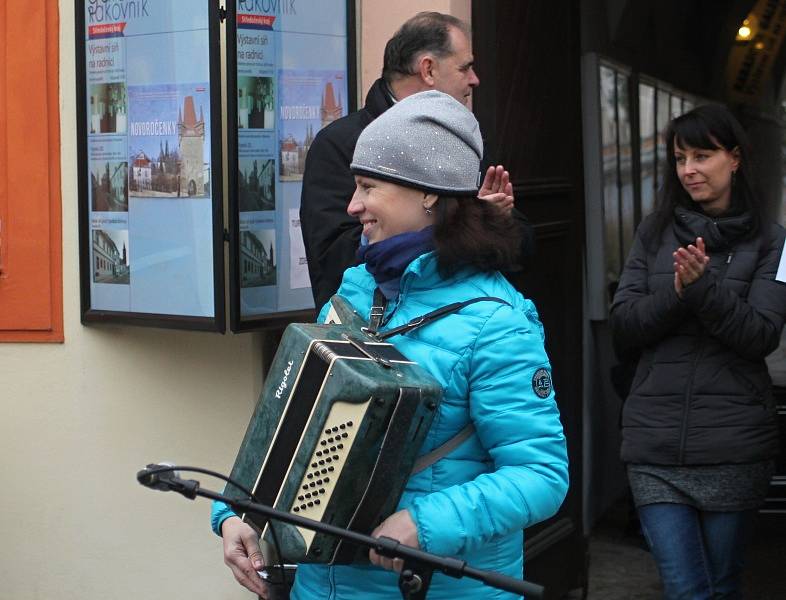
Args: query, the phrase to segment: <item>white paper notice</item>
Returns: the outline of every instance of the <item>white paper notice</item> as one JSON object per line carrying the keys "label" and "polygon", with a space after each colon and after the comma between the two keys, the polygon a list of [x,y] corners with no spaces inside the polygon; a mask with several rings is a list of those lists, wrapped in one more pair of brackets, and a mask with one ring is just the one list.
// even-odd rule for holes
{"label": "white paper notice", "polygon": [[778,270],[775,279],[778,281],[786,283],[786,243],[781,255]]}
{"label": "white paper notice", "polygon": [[297,289],[310,287],[310,281],[306,256],[300,222],[299,209],[289,209],[289,216],[290,278],[290,289]]}

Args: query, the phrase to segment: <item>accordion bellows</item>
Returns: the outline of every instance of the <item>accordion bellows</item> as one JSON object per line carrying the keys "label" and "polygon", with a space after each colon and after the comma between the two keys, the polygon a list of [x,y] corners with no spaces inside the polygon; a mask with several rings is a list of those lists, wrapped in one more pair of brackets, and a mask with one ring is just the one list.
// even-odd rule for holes
{"label": "accordion bellows", "polygon": [[[236,459],[231,477],[253,491],[257,501],[287,512],[367,534],[395,510],[441,398],[441,386],[431,375],[399,353],[390,343],[376,342],[360,330],[367,323],[355,314],[350,305],[337,296],[332,299],[331,325],[291,324],[286,328]],[[269,521],[258,515],[247,514],[241,516],[261,533],[262,539],[273,547],[270,527],[274,527],[281,547],[280,561],[340,564],[363,561],[367,552],[332,537],[292,525]],[[224,493],[235,498],[243,494],[229,485]]]}

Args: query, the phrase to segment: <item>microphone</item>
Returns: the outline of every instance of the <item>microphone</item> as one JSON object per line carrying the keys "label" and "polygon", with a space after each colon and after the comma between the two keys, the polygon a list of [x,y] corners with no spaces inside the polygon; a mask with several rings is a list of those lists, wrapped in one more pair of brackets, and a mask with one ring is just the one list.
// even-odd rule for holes
{"label": "microphone", "polygon": [[155,490],[164,491],[174,491],[179,493],[190,499],[195,499],[200,485],[198,481],[194,480],[184,480],[179,477],[179,472],[175,470],[176,466],[170,463],[159,463],[155,464],[149,464],[137,473],[137,479],[140,484]]}

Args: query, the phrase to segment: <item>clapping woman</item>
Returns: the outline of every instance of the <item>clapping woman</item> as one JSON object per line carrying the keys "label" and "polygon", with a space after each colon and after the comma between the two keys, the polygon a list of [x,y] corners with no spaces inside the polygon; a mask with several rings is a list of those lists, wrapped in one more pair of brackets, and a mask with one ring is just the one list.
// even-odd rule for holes
{"label": "clapping woman", "polygon": [[778,452],[778,436],[770,378],[763,358],[777,347],[786,314],[786,286],[774,279],[784,246],[784,229],[766,219],[745,132],[727,107],[707,104],[672,120],[665,134],[668,164],[657,211],[641,223],[612,304],[610,323],[618,345],[641,350],[641,358],[622,415],[622,453],[643,531],[659,567],[666,599],[738,598],[745,546],[753,526],[756,508],[763,502]]}

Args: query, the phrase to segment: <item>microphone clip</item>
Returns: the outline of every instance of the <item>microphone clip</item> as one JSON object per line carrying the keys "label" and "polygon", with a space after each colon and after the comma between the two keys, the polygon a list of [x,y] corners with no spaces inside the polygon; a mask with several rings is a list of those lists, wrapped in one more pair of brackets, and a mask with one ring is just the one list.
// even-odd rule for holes
{"label": "microphone clip", "polygon": [[192,500],[196,498],[200,485],[198,481],[192,479],[186,480],[180,478],[175,465],[164,463],[157,464],[149,464],[137,473],[137,479],[140,484],[155,490],[164,491],[173,491],[179,493],[187,498]]}

